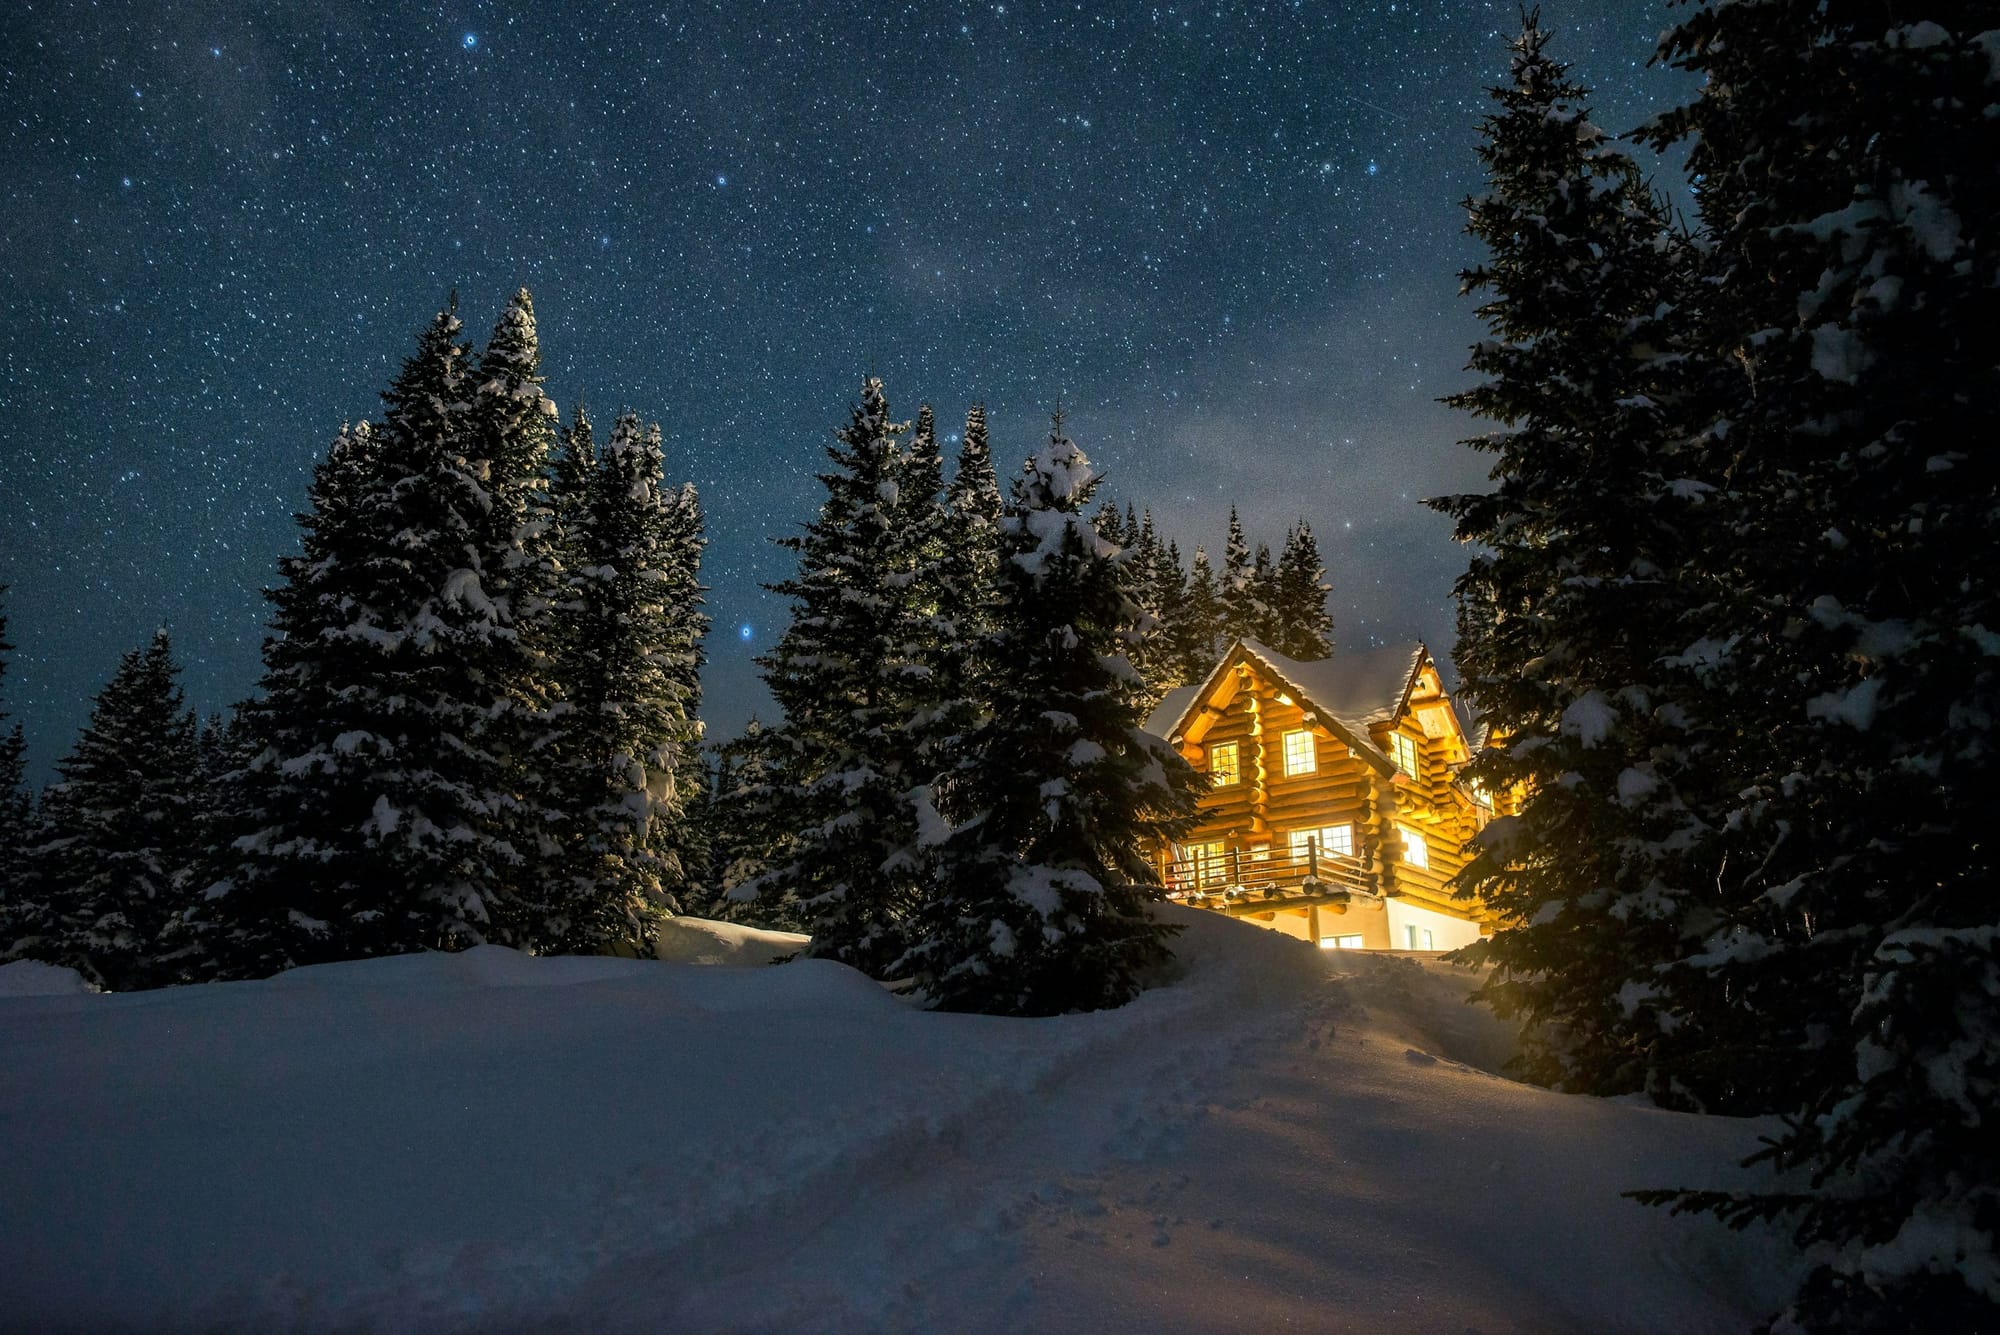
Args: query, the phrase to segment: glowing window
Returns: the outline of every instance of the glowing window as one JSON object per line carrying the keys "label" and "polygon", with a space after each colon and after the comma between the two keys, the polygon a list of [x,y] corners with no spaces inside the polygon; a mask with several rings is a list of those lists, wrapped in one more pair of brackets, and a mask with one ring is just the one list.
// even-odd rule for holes
{"label": "glowing window", "polygon": [[1407,865],[1419,868],[1429,868],[1427,844],[1423,835],[1416,829],[1405,826],[1400,828],[1403,841],[1403,862]]}
{"label": "glowing window", "polygon": [[1324,949],[1363,949],[1363,938],[1361,934],[1330,936],[1320,937],[1319,946]]}
{"label": "glowing window", "polygon": [[1288,833],[1287,838],[1290,849],[1295,858],[1303,860],[1306,856],[1309,844],[1316,841],[1320,853],[1353,856],[1353,838],[1351,825],[1342,824],[1334,826],[1293,830]]}
{"label": "glowing window", "polygon": [[1301,730],[1285,733],[1283,737],[1284,766],[1287,777],[1314,773],[1316,769],[1316,753],[1313,735],[1310,731]]}
{"label": "glowing window", "polygon": [[1398,769],[1413,779],[1420,777],[1420,756],[1415,740],[1401,733],[1391,733],[1390,740],[1391,756]]}
{"label": "glowing window", "polygon": [[1208,749],[1209,770],[1214,786],[1219,787],[1237,785],[1240,781],[1238,743],[1231,742],[1212,745]]}
{"label": "glowing window", "polygon": [[1195,888],[1221,884],[1227,881],[1227,861],[1225,844],[1219,841],[1178,845],[1178,880]]}

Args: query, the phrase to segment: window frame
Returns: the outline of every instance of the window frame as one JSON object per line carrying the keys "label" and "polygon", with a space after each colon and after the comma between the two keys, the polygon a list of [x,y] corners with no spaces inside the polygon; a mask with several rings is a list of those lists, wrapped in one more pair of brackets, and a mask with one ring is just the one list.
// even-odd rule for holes
{"label": "window frame", "polygon": [[1422,752],[1416,740],[1399,731],[1390,731],[1390,746],[1391,758],[1398,771],[1414,781],[1422,778]]}
{"label": "window frame", "polygon": [[[1321,827],[1303,827],[1285,831],[1286,847],[1292,858],[1303,858],[1306,851],[1306,839],[1318,839],[1319,854],[1355,858],[1354,826],[1351,822]],[[1345,847],[1338,847],[1324,836],[1337,830],[1343,834]]]}
{"label": "window frame", "polygon": [[[1212,787],[1219,788],[1240,786],[1242,781],[1241,768],[1240,743],[1235,741],[1209,744],[1206,749],[1208,768]],[[1217,768],[1217,760],[1225,751],[1228,755],[1227,780],[1221,777],[1223,772]]]}
{"label": "window frame", "polygon": [[[1420,830],[1413,826],[1399,824],[1397,828],[1402,842],[1400,861],[1405,865],[1427,870],[1431,867],[1427,840]],[[1417,850],[1415,857],[1411,856],[1411,849]]]}
{"label": "window frame", "polygon": [[[1285,731],[1281,736],[1284,776],[1290,778],[1317,774],[1317,738],[1310,727]],[[1303,765],[1295,766],[1294,739],[1303,739]]]}

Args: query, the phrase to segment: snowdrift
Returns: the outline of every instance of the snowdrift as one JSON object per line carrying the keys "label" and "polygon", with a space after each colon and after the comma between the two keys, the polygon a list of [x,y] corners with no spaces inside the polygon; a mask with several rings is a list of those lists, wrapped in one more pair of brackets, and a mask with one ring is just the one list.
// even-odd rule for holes
{"label": "snowdrift", "polygon": [[[0,1000],[0,1320],[6,1329],[1176,1330],[1739,1331],[1787,1291],[1772,1245],[1620,1200],[1627,1187],[1732,1183],[1761,1126],[1536,1091],[1492,1075],[1506,1036],[1462,999],[1471,982],[1446,965],[1320,950],[1214,915],[1175,910],[1184,929],[1176,978],[1119,1011],[1038,1021],[924,1014],[845,967],[807,959],[759,969],[611,959],[529,959],[498,948],[323,966],[265,981],[122,995],[12,995]],[[691,926],[718,945],[662,953],[741,960],[797,947]]]}

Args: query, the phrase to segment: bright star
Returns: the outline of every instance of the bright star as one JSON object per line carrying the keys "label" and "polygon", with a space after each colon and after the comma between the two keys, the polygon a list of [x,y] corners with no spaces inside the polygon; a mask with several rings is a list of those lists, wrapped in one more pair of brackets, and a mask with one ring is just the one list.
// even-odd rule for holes
{"label": "bright star", "polygon": [[715,179],[718,188],[726,187],[728,183],[726,175],[722,174],[718,174]]}
{"label": "bright star", "polygon": [[1377,162],[1372,160],[1367,164],[1366,171],[1369,176],[1373,176],[1377,175],[1379,170]]}
{"label": "bright star", "polygon": [[462,45],[465,49],[470,50],[475,49],[478,44],[478,38],[475,33],[467,32],[462,39]]}
{"label": "bright star", "polygon": [[750,641],[753,637],[753,627],[748,623],[743,623],[739,628],[738,633],[740,639],[746,642]]}

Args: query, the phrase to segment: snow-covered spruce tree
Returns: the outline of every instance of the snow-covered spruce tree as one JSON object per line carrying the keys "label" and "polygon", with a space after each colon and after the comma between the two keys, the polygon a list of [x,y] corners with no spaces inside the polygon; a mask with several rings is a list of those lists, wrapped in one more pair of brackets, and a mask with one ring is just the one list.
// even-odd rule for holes
{"label": "snow-covered spruce tree", "polygon": [[1153,633],[1153,669],[1147,682],[1155,699],[1186,683],[1180,627],[1187,617],[1189,608],[1189,579],[1177,542],[1169,539],[1155,562],[1153,573],[1153,601],[1160,623]]}
{"label": "snow-covered spruce tree", "polygon": [[893,423],[880,379],[868,378],[849,422],[826,450],[833,467],[819,476],[827,494],[819,513],[800,535],[781,541],[799,557],[796,574],[771,588],[792,601],[792,620],[771,653],[760,660],[768,687],[785,713],[782,727],[771,731],[771,756],[783,779],[773,785],[773,802],[799,827],[792,847],[765,875],[735,887],[739,900],[791,895],[810,918],[814,956],[839,960],[883,978],[904,954],[905,920],[920,891],[922,860],[917,844],[919,791],[930,776],[909,743],[908,723],[916,711],[912,647],[921,637],[897,533],[904,424]]}
{"label": "snow-covered spruce tree", "polygon": [[1143,614],[1135,626],[1136,638],[1129,648],[1128,658],[1143,677],[1149,705],[1178,683],[1167,620],[1171,606],[1179,601],[1182,577],[1177,561],[1170,563],[1167,548],[1158,533],[1150,510],[1144,511],[1121,564],[1128,574],[1128,589]]}
{"label": "snow-covered spruce tree", "polygon": [[561,697],[555,665],[560,627],[556,605],[561,573],[551,480],[555,459],[557,408],[543,390],[539,341],[531,294],[522,287],[506,303],[477,359],[471,403],[472,460],[485,470],[487,511],[468,563],[493,611],[490,622],[460,640],[479,698],[487,702],[484,718],[474,718],[470,739],[491,759],[490,782],[504,793],[493,829],[511,847],[512,863],[486,936],[523,948],[542,948],[547,925],[537,896],[564,868],[551,832],[558,820],[558,799],[540,759],[551,738],[551,710]]}
{"label": "snow-covered spruce tree", "polygon": [[[695,485],[686,480],[673,490],[667,509],[668,550],[672,557],[667,573],[664,601],[669,611],[670,675],[678,691],[687,722],[684,743],[676,749],[674,775],[677,791],[684,794],[704,791],[710,783],[709,767],[700,744],[706,730],[701,720],[703,671],[706,661],[704,642],[712,619],[705,610],[707,587],[700,582],[700,567],[707,545],[705,517]],[[684,884],[706,877],[706,836],[698,829],[684,800],[671,807],[665,827],[666,845],[681,863]]]}
{"label": "snow-covered spruce tree", "polygon": [[945,553],[942,565],[939,613],[945,642],[955,650],[945,660],[953,680],[940,681],[938,694],[945,699],[979,699],[975,647],[991,631],[999,557],[999,526],[1003,504],[991,455],[984,407],[976,404],[968,412],[952,479],[945,492]]}
{"label": "snow-covered spruce tree", "polygon": [[1992,5],[1965,0],[1916,8],[1747,0],[1698,8],[1664,38],[1664,59],[1703,77],[1702,94],[1654,127],[1657,142],[1688,141],[1709,246],[1701,352],[1743,376],[1710,434],[1728,464],[1741,588],[1703,629],[1718,686],[1747,736],[1745,796],[1724,813],[1736,840],[1728,915],[1697,962],[1799,1044],[1769,1051],[1805,1088],[1771,1157],[1809,1177],[1806,1191],[1758,1200],[1694,1199],[1731,1215],[1790,1214],[1821,1261],[1780,1325],[1815,1330],[2000,1328],[2000,1157],[1990,1127],[2000,1096],[2000,923],[1991,792],[2000,716],[2000,621],[1991,556],[2000,544],[2000,456],[1986,446],[2000,374],[1992,348],[2000,298],[2000,78]]}
{"label": "snow-covered spruce tree", "polygon": [[1216,666],[1225,634],[1226,614],[1214,571],[1205,549],[1197,546],[1192,559],[1185,598],[1179,615],[1169,630],[1178,660],[1178,675],[1185,683],[1200,682]]}
{"label": "snow-covered spruce tree", "polygon": [[1223,567],[1218,578],[1218,596],[1222,610],[1224,638],[1230,640],[1253,636],[1261,618],[1258,609],[1258,591],[1255,587],[1251,551],[1236,508],[1231,506],[1226,537]]}
{"label": "snow-covered spruce tree", "polygon": [[1145,838],[1178,832],[1192,816],[1198,778],[1170,746],[1140,730],[1143,688],[1125,655],[1138,615],[1116,562],[1116,549],[1082,515],[1098,478],[1080,450],[1061,434],[1060,417],[1048,443],[1029,460],[1005,519],[998,627],[986,650],[993,671],[991,713],[972,739],[962,762],[962,790],[970,813],[943,841],[944,874],[920,912],[920,933],[908,960],[923,996],[935,1008],[1021,1015],[1053,1014],[1119,1005],[1137,992],[1143,972],[1166,957],[1169,929],[1149,916],[1148,905],[1165,894],[1142,847]]}
{"label": "snow-covered spruce tree", "polygon": [[[385,396],[383,420],[344,432],[313,477],[301,555],[281,561],[261,698],[247,714],[261,748],[241,776],[242,828],[230,861],[211,870],[189,923],[224,976],[255,976],[309,962],[521,939],[527,928],[506,913],[525,861],[513,842],[530,814],[520,799],[520,757],[500,749],[517,743],[531,671],[509,605],[491,591],[515,591],[521,556],[520,518],[533,487],[514,473],[532,454],[495,434],[493,408],[470,373],[456,314],[447,309],[433,320]],[[514,347],[509,375],[522,377],[522,352]],[[503,320],[503,348],[521,328]]]}
{"label": "snow-covered spruce tree", "polygon": [[[711,802],[709,861],[711,881],[718,893],[712,896],[712,916],[771,930],[806,931],[810,923],[796,898],[762,878],[790,855],[798,823],[776,800],[784,788],[781,767],[773,762],[772,735],[753,717],[741,736],[719,747],[716,781]],[[769,887],[765,894],[744,901],[730,896],[733,889],[759,881]]]}
{"label": "snow-covered spruce tree", "polygon": [[1248,632],[1252,638],[1267,644],[1282,636],[1278,600],[1280,596],[1275,562],[1268,544],[1258,543],[1249,580],[1251,596],[1247,618]]}
{"label": "snow-covered spruce tree", "polygon": [[[592,423],[583,405],[579,402],[570,419],[557,433],[557,444],[549,471],[547,544],[557,571],[566,572],[579,564],[573,545],[583,531],[597,467],[597,454]],[[567,580],[559,575],[554,584],[557,605],[566,605],[570,594]],[[554,633],[559,640],[565,633],[561,617],[555,618]]]}
{"label": "snow-covered spruce tree", "polygon": [[939,689],[942,678],[959,675],[960,649],[953,641],[955,627],[945,618],[946,582],[950,577],[952,521],[945,507],[942,454],[931,406],[922,404],[897,467],[889,549],[882,554],[893,580],[904,585],[909,616],[908,643],[893,657],[901,663],[902,690],[915,706],[911,717],[904,722],[912,745],[925,755],[925,766],[935,767],[931,755],[958,730],[943,717],[945,703]]}
{"label": "snow-covered spruce tree", "polygon": [[692,662],[699,635],[699,521],[686,512],[693,498],[665,488],[660,434],[628,413],[618,419],[594,466],[586,505],[571,536],[557,671],[566,696],[546,762],[562,860],[535,944],[550,952],[601,953],[618,946],[643,947],[651,938],[653,924],[683,887],[684,873],[674,839],[683,817],[682,775],[700,739],[693,715]]}
{"label": "snow-covered spruce tree", "polygon": [[[0,694],[0,963],[9,959],[17,924],[26,919],[27,874],[26,853],[33,815],[33,805],[26,781],[24,734],[18,722],[10,725],[4,707],[4,694]],[[0,687],[4,687],[8,658],[15,646],[8,640],[4,597],[7,587],[0,584]]]}
{"label": "snow-covered spruce tree", "polygon": [[1663,662],[1686,643],[1679,618],[1698,597],[1686,586],[1697,549],[1685,470],[1693,466],[1674,444],[1666,322],[1674,315],[1680,246],[1632,161],[1588,120],[1587,93],[1547,51],[1549,36],[1531,13],[1512,45],[1512,75],[1482,127],[1488,192],[1469,202],[1470,231],[1487,245],[1489,259],[1462,277],[1492,335],[1472,352],[1483,383],[1447,401],[1497,425],[1467,444],[1495,455],[1494,490],[1431,502],[1457,521],[1456,538],[1482,548],[1459,581],[1462,690],[1507,745],[1475,758],[1470,774],[1496,792],[1522,784],[1528,792],[1518,817],[1494,822],[1459,884],[1502,916],[1502,929],[1467,953],[1494,968],[1483,997],[1525,1025],[1522,1069],[1531,1078],[1571,1090],[1609,1095],[1642,1090],[1668,1105],[1743,1109],[1740,1073],[1702,1054],[1733,1052],[1760,1018],[1683,991],[1665,996],[1660,971],[1693,952],[1714,910],[1684,849],[1699,845],[1700,821],[1680,800],[1690,771],[1684,702]]}
{"label": "snow-covered spruce tree", "polygon": [[1333,623],[1326,601],[1330,588],[1326,582],[1326,572],[1309,525],[1302,519],[1296,528],[1290,530],[1276,564],[1271,587],[1273,638],[1267,643],[1278,652],[1299,661],[1314,661],[1331,656]]}
{"label": "snow-covered spruce tree", "polygon": [[93,706],[91,717],[45,796],[39,843],[31,852],[46,913],[30,930],[37,939],[21,954],[76,969],[92,982],[111,990],[129,990],[174,981],[160,959],[162,929],[178,908],[174,883],[195,849],[199,791],[196,723],[182,695],[167,633],[162,629],[143,650],[127,651]]}

